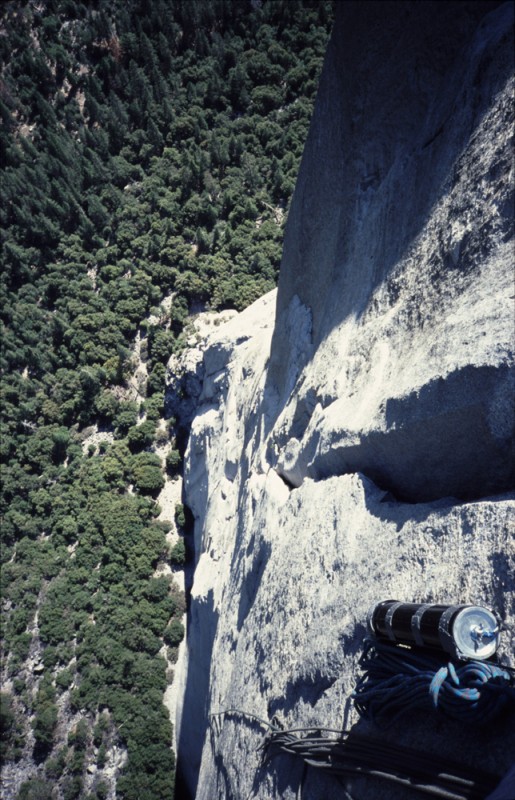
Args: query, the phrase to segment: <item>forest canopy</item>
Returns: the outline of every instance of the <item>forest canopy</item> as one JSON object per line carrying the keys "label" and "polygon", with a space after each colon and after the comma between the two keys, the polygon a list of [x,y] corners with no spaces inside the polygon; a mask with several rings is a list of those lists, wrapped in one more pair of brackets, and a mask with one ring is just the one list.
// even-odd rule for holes
{"label": "forest canopy", "polygon": [[[121,800],[173,798],[174,774],[171,725],[162,698],[168,679],[165,653],[175,649],[183,634],[184,598],[156,567],[170,558],[156,500],[162,486],[180,471],[183,445],[171,420],[162,426],[166,362],[185,345],[184,329],[190,314],[202,308],[241,310],[277,283],[283,233],[332,19],[332,4],[323,0],[11,0],[0,7],[1,308],[2,495],[1,504],[3,628],[2,641],[2,754],[7,764],[32,763],[35,772],[19,789],[18,798],[45,797],[56,784],[65,799],[106,797],[111,785],[104,771],[115,748],[127,755],[117,772],[116,794]],[[132,391],[135,341],[144,342],[147,375],[144,386]],[[182,564],[188,553],[181,540],[172,557],[172,564]],[[91,429],[106,434],[100,444],[87,444]],[[166,439],[169,450],[164,462],[156,452]],[[70,727],[65,741],[57,734],[65,719]]]}

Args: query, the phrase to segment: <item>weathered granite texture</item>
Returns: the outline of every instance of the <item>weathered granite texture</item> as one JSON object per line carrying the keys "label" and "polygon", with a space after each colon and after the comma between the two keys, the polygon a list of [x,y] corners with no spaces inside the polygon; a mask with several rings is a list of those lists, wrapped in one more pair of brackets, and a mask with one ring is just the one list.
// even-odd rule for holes
{"label": "weathered granite texture", "polygon": [[[265,732],[258,722],[233,714],[210,720],[210,713],[238,708],[269,720],[275,714],[289,727],[312,725],[371,732],[347,703],[357,677],[367,611],[374,602],[391,597],[413,601],[477,603],[491,607],[511,628],[503,633],[501,658],[510,660],[515,648],[515,554],[513,454],[513,164],[510,138],[513,131],[512,5],[495,3],[341,2],[289,218],[278,295],[268,295],[203,341],[194,360],[199,392],[186,458],[185,498],[194,513],[197,562],[188,618],[187,646],[177,669],[183,692],[176,715],[181,796],[207,800],[294,800],[304,771],[292,757],[280,757],[263,767],[257,749]],[[415,715],[378,736],[504,773],[515,753],[515,719],[503,719],[490,731]],[[363,778],[346,786],[353,800],[409,800],[412,792]],[[309,769],[304,779],[303,800],[345,798],[343,786]]]}
{"label": "weathered granite texture", "polygon": [[[513,340],[512,277],[513,195],[513,54],[509,31],[512,8],[509,3],[478,20],[488,3],[381,3],[341,4],[287,228],[269,377],[270,384],[279,387],[282,418],[274,434],[280,470],[295,485],[306,473],[314,478],[360,469],[405,500],[428,500],[451,494],[468,500],[513,485],[513,376],[509,372]],[[306,314],[311,318],[311,346],[291,347],[287,332],[307,323]]]}

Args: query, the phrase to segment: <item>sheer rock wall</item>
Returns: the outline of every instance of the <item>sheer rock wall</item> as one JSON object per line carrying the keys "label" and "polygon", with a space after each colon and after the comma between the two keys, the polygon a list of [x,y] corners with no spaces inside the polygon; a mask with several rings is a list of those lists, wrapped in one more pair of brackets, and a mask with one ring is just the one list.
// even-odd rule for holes
{"label": "sheer rock wall", "polygon": [[[185,498],[195,517],[196,568],[189,612],[187,644],[178,668],[182,694],[177,712],[178,760],[184,795],[203,800],[294,800],[303,777],[303,766],[286,755],[263,767],[258,750],[265,731],[258,722],[235,713],[212,718],[219,711],[236,708],[269,720],[275,715],[288,727],[311,725],[371,731],[347,703],[357,677],[367,611],[375,601],[392,597],[413,601],[477,603],[491,607],[509,626],[515,624],[515,579],[513,439],[513,120],[512,5],[495,3],[337,3],[338,13],[288,222],[279,287],[202,342],[194,371],[202,382],[186,455]],[[378,736],[487,767],[502,775],[515,748],[515,721],[506,719],[489,732],[414,716]],[[347,786],[354,800],[410,798],[410,792],[362,778]],[[304,800],[342,797],[342,787],[309,769],[304,777]],[[515,648],[513,628],[503,634],[500,657],[509,659]]]}

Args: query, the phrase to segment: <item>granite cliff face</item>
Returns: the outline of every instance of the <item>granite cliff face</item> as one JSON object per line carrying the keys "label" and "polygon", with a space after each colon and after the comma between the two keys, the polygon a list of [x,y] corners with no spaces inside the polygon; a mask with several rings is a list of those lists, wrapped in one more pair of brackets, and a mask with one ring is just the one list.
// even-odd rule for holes
{"label": "granite cliff face", "polygon": [[[268,720],[275,715],[287,726],[349,727],[370,732],[347,703],[356,681],[367,611],[373,603],[389,597],[424,602],[478,603],[489,606],[509,625],[515,625],[513,334],[513,119],[512,5],[495,3],[340,3],[288,222],[279,288],[206,338],[194,360],[195,407],[186,459],[185,498],[195,517],[196,564],[185,647],[177,670],[181,688],[177,717],[178,759],[184,794],[202,800],[293,800],[303,777],[303,765],[284,755],[264,767],[257,751],[265,732],[257,722],[234,714],[209,718],[223,709],[240,709]],[[380,736],[436,753],[443,749],[467,765],[481,764],[502,775],[515,748],[515,721],[506,720],[490,731],[412,718]],[[342,786],[308,769],[303,784],[303,800],[344,797]],[[410,792],[362,778],[347,786],[353,798],[411,798]],[[515,646],[514,627],[504,633],[500,655],[507,659]]]}

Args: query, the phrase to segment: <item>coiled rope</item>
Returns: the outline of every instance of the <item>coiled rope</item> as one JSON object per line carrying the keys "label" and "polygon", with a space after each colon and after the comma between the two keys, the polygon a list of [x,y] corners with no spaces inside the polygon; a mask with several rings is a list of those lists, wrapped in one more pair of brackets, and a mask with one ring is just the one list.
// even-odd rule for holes
{"label": "coiled rope", "polygon": [[[367,640],[360,663],[365,673],[352,693],[356,708],[361,715],[381,725],[388,725],[416,708],[425,711],[432,709],[464,722],[488,723],[515,700],[514,674],[512,670],[487,661],[444,662],[441,656],[376,640]],[[212,715],[210,717],[239,716],[254,720],[268,729],[263,745],[263,765],[282,752],[301,758],[306,765],[338,777],[362,776],[386,780],[443,800],[482,800],[494,790],[501,778],[485,772],[462,766],[438,755],[425,753],[359,734],[325,728],[298,728],[285,730],[275,721],[269,722],[254,714],[232,708]],[[304,776],[299,785],[302,792]]]}
{"label": "coiled rope", "polygon": [[447,759],[410,748],[395,745],[364,735],[324,728],[298,728],[285,730],[255,715],[236,709],[231,709],[210,715],[211,717],[236,716],[252,718],[268,728],[262,747],[264,765],[279,754],[289,754],[302,759],[307,766],[322,770],[336,778],[358,776],[385,780],[443,800],[483,800],[497,785],[500,778],[491,774],[457,764]]}
{"label": "coiled rope", "polygon": [[438,655],[416,652],[408,648],[371,639],[366,644],[360,663],[365,674],[359,681],[353,694],[356,709],[364,717],[381,726],[390,724],[416,709],[424,711],[435,709],[449,717],[466,722],[487,724],[510,704],[515,702],[515,688],[509,670],[492,663],[475,661],[462,662],[444,661]]}

